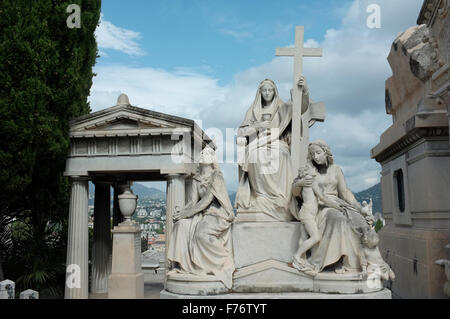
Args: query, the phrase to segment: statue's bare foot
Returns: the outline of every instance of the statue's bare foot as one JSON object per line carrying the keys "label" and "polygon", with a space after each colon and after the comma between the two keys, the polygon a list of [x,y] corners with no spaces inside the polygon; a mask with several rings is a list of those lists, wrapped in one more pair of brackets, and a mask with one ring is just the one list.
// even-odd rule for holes
{"label": "statue's bare foot", "polygon": [[294,257],[293,259],[292,266],[299,271],[313,277],[315,277],[317,274],[318,273],[310,263],[303,259],[298,259]]}

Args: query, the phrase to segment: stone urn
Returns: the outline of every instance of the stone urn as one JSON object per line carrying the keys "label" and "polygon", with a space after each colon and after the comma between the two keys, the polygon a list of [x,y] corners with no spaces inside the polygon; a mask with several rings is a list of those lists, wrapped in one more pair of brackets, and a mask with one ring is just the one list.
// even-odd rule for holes
{"label": "stone urn", "polygon": [[127,188],[121,195],[118,195],[119,207],[121,212],[124,217],[124,223],[128,224],[132,224],[131,217],[134,213],[136,209],[137,205],[137,200],[138,196],[132,193],[131,189]]}

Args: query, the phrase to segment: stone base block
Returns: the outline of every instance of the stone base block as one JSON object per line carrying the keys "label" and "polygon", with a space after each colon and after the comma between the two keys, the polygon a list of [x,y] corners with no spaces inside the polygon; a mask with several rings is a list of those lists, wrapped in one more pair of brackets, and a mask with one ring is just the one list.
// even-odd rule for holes
{"label": "stone base block", "polygon": [[276,260],[282,262],[288,263],[292,262],[292,258],[298,247],[298,243],[300,236],[300,230],[301,224],[298,222],[248,222],[246,223],[234,223],[232,226],[232,235],[235,265],[236,269],[252,265],[269,260]]}
{"label": "stone base block", "polygon": [[257,222],[269,222],[273,223],[278,221],[271,216],[265,213],[266,212],[253,211],[243,210],[239,210],[238,209],[236,218],[234,224],[238,223]]}
{"label": "stone base block", "polygon": [[[297,222],[244,222],[232,224],[232,238],[236,271],[233,275],[233,287],[229,292],[221,282],[216,281],[214,277],[210,278],[182,274],[169,275],[166,284],[166,292],[181,296],[202,296],[215,295],[219,298],[232,295],[236,298],[243,298],[247,295],[251,298],[257,298],[257,294],[269,294],[267,296],[278,296],[282,298],[288,298],[290,293],[299,293],[292,298],[323,298],[322,294],[333,294],[353,296],[365,295],[383,291],[384,287],[379,278],[368,278],[365,274],[359,273],[337,274],[333,272],[321,273],[314,277],[301,273],[290,265],[292,258],[298,247],[301,229],[301,224]],[[371,295],[372,296],[383,296],[383,298],[391,298],[391,294]]]}
{"label": "stone base block", "polygon": [[222,294],[230,292],[221,281],[217,281],[216,277],[201,276],[197,276],[189,274],[168,274],[166,282],[165,289],[169,292],[176,294],[187,295],[197,295],[201,296]]}
{"label": "stone base block", "polygon": [[232,291],[238,293],[280,293],[303,292],[350,294],[370,293],[382,290],[383,286],[379,278],[369,278],[361,273],[342,274],[330,273],[320,273],[316,277],[312,277],[298,271],[289,265],[292,261],[293,256],[297,249],[302,227],[299,222],[242,222],[233,224],[232,233],[234,256],[236,270],[234,274]]}
{"label": "stone base block", "polygon": [[383,289],[383,290],[376,292],[360,294],[330,294],[320,293],[302,292],[280,293],[233,293],[210,296],[194,296],[190,295],[174,294],[163,289],[160,294],[160,299],[392,299],[392,295],[389,289]]}
{"label": "stone base block", "polygon": [[144,299],[144,277],[143,273],[133,274],[116,274],[118,273],[110,275],[108,283],[108,299]]}
{"label": "stone base block", "polygon": [[314,277],[308,276],[281,262],[272,260],[261,263],[240,269],[234,274],[233,287],[233,292],[246,293],[273,293],[296,292],[310,292],[340,294],[353,294],[370,293],[382,290],[383,286],[380,278],[369,278],[361,273],[341,274],[336,274],[331,272],[321,273]]}

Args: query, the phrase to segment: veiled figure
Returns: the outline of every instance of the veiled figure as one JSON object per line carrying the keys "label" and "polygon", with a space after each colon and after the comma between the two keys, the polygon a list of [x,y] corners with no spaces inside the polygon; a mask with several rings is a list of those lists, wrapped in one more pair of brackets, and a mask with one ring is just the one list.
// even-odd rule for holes
{"label": "veiled figure", "polygon": [[[266,79],[259,84],[254,101],[246,114],[245,119],[238,131],[238,149],[246,149],[239,161],[239,183],[235,206],[239,211],[260,212],[267,214],[275,221],[291,221],[295,212],[295,203],[291,195],[293,176],[290,155],[292,110],[292,103],[284,103],[280,97],[275,83],[271,79]],[[306,86],[303,97],[306,108],[309,103],[309,94]],[[304,78],[298,83],[302,85],[306,84]]]}
{"label": "veiled figure", "polygon": [[184,209],[174,214],[174,225],[167,254],[167,258],[171,264],[171,273],[185,273],[202,276],[214,276],[230,290],[232,286],[232,275],[235,269],[233,259],[230,226],[234,219],[234,213],[225,185],[223,176],[211,150],[209,154],[202,153],[200,165],[200,172],[193,178],[193,188],[190,200]]}

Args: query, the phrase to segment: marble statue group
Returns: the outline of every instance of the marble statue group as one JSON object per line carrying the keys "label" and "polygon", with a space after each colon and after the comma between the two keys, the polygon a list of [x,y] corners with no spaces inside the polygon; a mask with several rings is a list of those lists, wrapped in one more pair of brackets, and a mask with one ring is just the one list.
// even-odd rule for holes
{"label": "marble statue group", "polygon": [[169,270],[165,287],[168,292],[188,295],[211,295],[232,292],[264,292],[268,293],[311,292],[342,294],[372,293],[383,290],[383,282],[395,279],[395,275],[380,253],[371,208],[367,203],[360,204],[347,186],[343,172],[335,162],[329,145],[323,140],[309,142],[309,128],[316,121],[324,121],[324,104],[311,101],[307,80],[301,75],[303,57],[320,57],[323,50],[303,48],[303,27],[297,27],[295,48],[277,49],[277,55],[295,57],[293,86],[290,100],[285,102],[281,98],[274,80],[265,79],[258,85],[255,97],[246,114],[237,134],[239,184],[234,205],[236,216],[228,195],[222,175],[213,150],[207,146],[201,153],[198,173],[194,178],[193,189],[186,205],[173,214],[174,224],[167,255]]}
{"label": "marble statue group", "polygon": [[[304,277],[315,278],[321,273],[331,273],[336,276],[348,274],[377,275],[383,280],[394,280],[394,273],[383,260],[377,246],[378,239],[370,206],[366,203],[361,206],[347,186],[341,168],[335,164],[331,150],[325,141],[312,141],[305,150],[307,161],[305,166],[294,172],[291,162],[291,145],[298,142],[300,137],[292,135],[292,119],[298,114],[293,114],[292,101],[285,102],[280,98],[276,84],[271,79],[265,79],[258,86],[255,99],[247,112],[238,132],[237,144],[245,148],[244,159],[239,165],[239,186],[234,206],[237,210],[237,219],[241,215],[261,214],[265,216],[264,223],[296,222],[299,226],[299,240],[295,251],[288,266]],[[183,277],[188,281],[203,278],[220,281],[228,290],[232,289],[235,270],[231,230],[235,215],[225,187],[224,179],[212,149],[207,147],[202,151],[198,173],[194,178],[194,187],[188,204],[173,215],[174,225],[168,250],[168,259],[170,263],[169,279],[184,274],[192,277]],[[302,102],[304,110],[311,105],[307,83],[303,76],[296,85],[303,90]]]}

